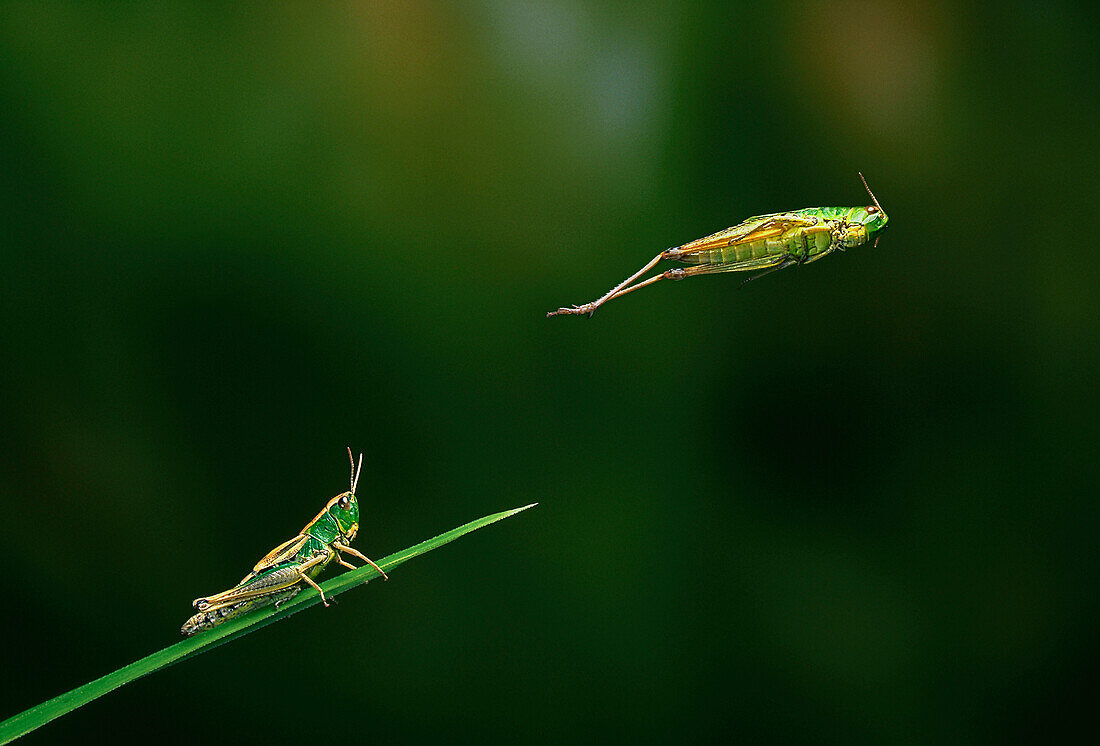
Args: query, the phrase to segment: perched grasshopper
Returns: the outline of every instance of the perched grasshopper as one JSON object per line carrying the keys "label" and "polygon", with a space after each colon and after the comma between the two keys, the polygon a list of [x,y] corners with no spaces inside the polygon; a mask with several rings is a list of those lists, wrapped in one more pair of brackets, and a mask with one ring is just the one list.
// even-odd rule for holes
{"label": "perched grasshopper", "polygon": [[[813,262],[833,252],[865,244],[874,238],[877,245],[880,232],[886,227],[888,219],[860,172],[860,178],[875,205],[864,207],[819,207],[752,217],[733,227],[660,253],[641,269],[594,302],[550,312],[546,316],[592,314],[602,303],[664,279],[678,280],[697,275],[761,269],[765,271],[747,278],[743,283],[788,266]],[[672,269],[631,285],[663,259],[674,259],[693,266]]]}
{"label": "perched grasshopper", "polygon": [[355,568],[338,553],[347,553],[362,559],[376,569],[385,580],[389,578],[372,560],[349,546],[358,531],[359,509],[355,492],[362,463],[362,454],[357,467],[349,447],[348,451],[352,474],[350,491],[336,496],[293,538],[278,546],[261,559],[247,575],[232,589],[207,597],[196,599],[192,605],[199,611],[182,626],[181,633],[188,636],[215,626],[254,609],[273,603],[277,606],[297,595],[305,583],[317,589],[325,606],[330,604],[323,591],[313,579],[334,559],[344,567]]}

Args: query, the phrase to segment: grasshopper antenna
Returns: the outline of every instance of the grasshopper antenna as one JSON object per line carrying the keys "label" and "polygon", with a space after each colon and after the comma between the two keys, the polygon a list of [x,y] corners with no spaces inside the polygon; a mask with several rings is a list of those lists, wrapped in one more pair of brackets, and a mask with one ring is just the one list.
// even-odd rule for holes
{"label": "grasshopper antenna", "polygon": [[857,172],[866,189],[871,197],[875,205],[884,215],[886,214],[871,190],[870,189],[864,177],[861,172]]}
{"label": "grasshopper antenna", "polygon": [[[353,472],[353,476],[351,482],[351,492],[355,494],[357,487],[358,480],[360,475],[362,464],[363,454],[359,453],[358,465],[353,458],[351,462]],[[349,458],[351,458],[351,452],[349,447]]]}

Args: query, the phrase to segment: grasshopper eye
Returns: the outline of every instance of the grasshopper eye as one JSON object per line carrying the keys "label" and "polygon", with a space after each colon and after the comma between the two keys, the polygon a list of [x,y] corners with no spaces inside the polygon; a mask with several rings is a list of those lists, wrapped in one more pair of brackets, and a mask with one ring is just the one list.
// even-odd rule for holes
{"label": "grasshopper eye", "polygon": [[346,496],[342,496],[339,502],[339,507],[345,510],[348,510],[350,506],[350,502],[349,498],[345,495]]}
{"label": "grasshopper eye", "polygon": [[873,214],[878,212],[878,208],[874,206],[870,206],[866,208],[866,210],[869,214]]}

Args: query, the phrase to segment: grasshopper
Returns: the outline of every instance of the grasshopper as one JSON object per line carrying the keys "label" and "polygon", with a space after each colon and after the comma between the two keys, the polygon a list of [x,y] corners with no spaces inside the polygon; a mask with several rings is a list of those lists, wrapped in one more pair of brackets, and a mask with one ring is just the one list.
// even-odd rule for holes
{"label": "grasshopper", "polygon": [[[735,226],[660,253],[642,268],[595,301],[550,312],[546,316],[593,314],[603,303],[664,279],[678,280],[697,275],[763,269],[760,273],[749,277],[741,284],[789,266],[811,263],[837,250],[841,251],[870,242],[874,238],[876,248],[880,232],[886,227],[888,219],[860,172],[860,178],[875,205],[864,207],[819,207],[752,217]],[[691,266],[670,269],[639,282],[640,277],[664,259],[672,259]]]}
{"label": "grasshopper", "polygon": [[208,629],[250,611],[273,603],[277,606],[295,597],[307,583],[318,591],[326,607],[330,602],[314,579],[334,559],[343,566],[354,569],[340,554],[345,553],[359,558],[370,564],[383,578],[388,580],[386,573],[367,557],[349,546],[358,531],[359,509],[355,492],[362,464],[362,453],[357,464],[348,447],[351,470],[350,491],[337,495],[294,537],[274,548],[233,588],[217,594],[196,599],[192,605],[199,611],[184,623],[180,631],[185,637]]}

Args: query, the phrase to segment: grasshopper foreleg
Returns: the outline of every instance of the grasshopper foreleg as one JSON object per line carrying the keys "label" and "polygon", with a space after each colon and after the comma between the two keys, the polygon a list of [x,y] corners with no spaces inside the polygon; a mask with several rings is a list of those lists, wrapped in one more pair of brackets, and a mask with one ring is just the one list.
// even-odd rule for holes
{"label": "grasshopper foreleg", "polygon": [[[388,576],[380,567],[367,557],[353,548],[338,541],[334,541],[333,547],[341,552],[346,552],[363,560],[369,564],[382,576],[384,580],[388,580]],[[354,566],[346,562],[337,554],[338,562],[343,565],[354,569]]]}

